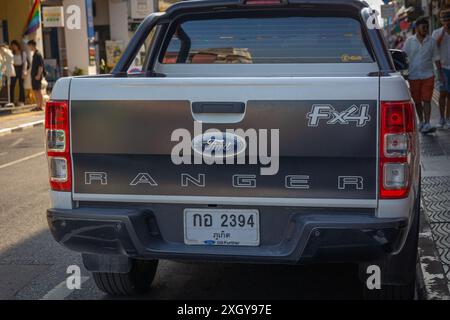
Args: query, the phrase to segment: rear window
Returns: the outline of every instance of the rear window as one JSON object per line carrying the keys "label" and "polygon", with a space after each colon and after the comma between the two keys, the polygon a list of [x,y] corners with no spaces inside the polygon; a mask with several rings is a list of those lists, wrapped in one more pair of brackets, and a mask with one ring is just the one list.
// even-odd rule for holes
{"label": "rear window", "polygon": [[163,64],[271,64],[294,63],[366,63],[373,62],[365,43],[359,21],[349,17],[306,17],[291,17],[211,19],[205,20],[191,20],[179,23],[173,28],[168,45],[160,60]]}

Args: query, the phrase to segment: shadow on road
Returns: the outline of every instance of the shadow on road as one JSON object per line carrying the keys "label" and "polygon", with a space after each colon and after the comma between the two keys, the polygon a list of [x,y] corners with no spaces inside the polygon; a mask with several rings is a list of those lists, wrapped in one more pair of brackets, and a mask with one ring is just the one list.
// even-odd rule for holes
{"label": "shadow on road", "polygon": [[[296,266],[282,265],[264,265],[178,262],[161,260],[151,294],[130,298],[135,299],[249,299],[360,299],[360,283],[358,278],[356,265],[340,264]],[[63,248],[53,240],[46,229],[0,253],[0,296],[4,299],[39,299],[60,283],[65,280],[67,267],[74,264],[79,265],[82,269],[82,276],[90,276],[89,280],[83,284],[81,290],[74,290],[67,299],[119,299],[105,294],[97,289],[91,276],[82,266],[80,255]]]}
{"label": "shadow on road", "polygon": [[[184,263],[163,261],[160,265],[159,274],[155,280],[152,292],[149,295],[137,298],[144,299],[222,299],[226,300],[245,299],[361,299],[360,283],[357,274],[357,266],[344,264],[296,266],[272,265],[227,264],[211,263]],[[104,299],[113,298],[105,295]]]}

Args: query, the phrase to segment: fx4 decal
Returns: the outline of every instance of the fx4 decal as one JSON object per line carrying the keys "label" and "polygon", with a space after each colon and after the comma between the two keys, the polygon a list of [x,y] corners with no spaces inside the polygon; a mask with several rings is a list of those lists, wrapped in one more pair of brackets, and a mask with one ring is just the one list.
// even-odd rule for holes
{"label": "fx4 decal", "polygon": [[338,124],[347,125],[353,123],[355,123],[357,127],[363,127],[369,122],[371,118],[369,114],[369,105],[365,104],[358,105],[353,105],[346,110],[340,112],[335,110],[333,106],[329,104],[313,104],[311,111],[307,115],[308,120],[309,118],[308,126],[313,127],[318,127],[320,120],[326,120],[328,125]]}

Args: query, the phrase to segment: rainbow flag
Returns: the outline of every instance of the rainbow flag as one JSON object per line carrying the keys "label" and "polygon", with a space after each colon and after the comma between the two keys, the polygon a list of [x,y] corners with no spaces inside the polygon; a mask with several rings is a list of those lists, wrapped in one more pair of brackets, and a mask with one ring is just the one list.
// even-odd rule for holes
{"label": "rainbow flag", "polygon": [[26,25],[24,31],[24,36],[28,35],[34,32],[39,28],[41,19],[40,2],[40,0],[35,0],[32,9],[29,14]]}

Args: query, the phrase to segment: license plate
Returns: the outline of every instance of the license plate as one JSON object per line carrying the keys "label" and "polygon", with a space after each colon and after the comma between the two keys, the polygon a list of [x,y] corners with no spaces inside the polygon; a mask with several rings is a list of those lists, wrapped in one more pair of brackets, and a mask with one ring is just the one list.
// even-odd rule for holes
{"label": "license plate", "polygon": [[259,214],[258,210],[222,209],[184,209],[184,240],[186,245],[210,245],[233,246],[258,246],[260,242],[259,231]]}

